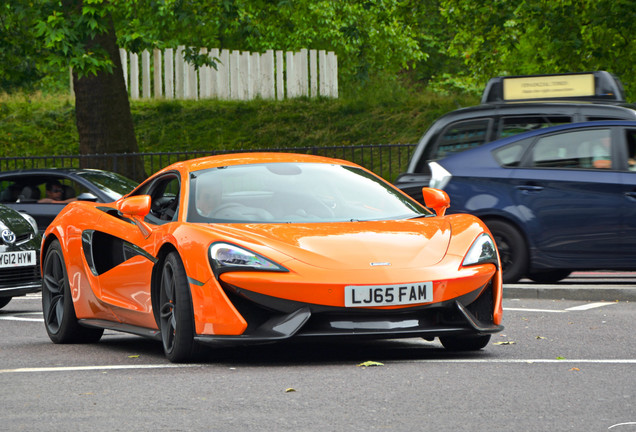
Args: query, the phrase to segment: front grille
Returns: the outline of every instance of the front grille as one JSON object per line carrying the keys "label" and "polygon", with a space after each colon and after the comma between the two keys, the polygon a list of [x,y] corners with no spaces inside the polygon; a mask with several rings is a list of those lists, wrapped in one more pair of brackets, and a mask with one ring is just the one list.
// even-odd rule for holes
{"label": "front grille", "polygon": [[16,236],[16,242],[15,240],[16,245],[19,245],[24,243],[30,240],[33,236],[33,234],[28,232],[27,233],[21,234]]}
{"label": "front grille", "polygon": [[0,287],[12,287],[35,282],[39,282],[41,280],[40,273],[39,262],[38,265],[25,267],[5,268],[0,269]]}

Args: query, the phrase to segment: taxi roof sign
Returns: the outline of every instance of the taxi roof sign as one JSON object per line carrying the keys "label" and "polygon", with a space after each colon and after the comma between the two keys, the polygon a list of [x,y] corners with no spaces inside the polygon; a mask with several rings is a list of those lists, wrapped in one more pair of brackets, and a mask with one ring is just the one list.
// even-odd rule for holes
{"label": "taxi roof sign", "polygon": [[624,89],[620,81],[614,74],[604,71],[578,73],[523,76],[509,76],[491,78],[483,93],[481,103],[498,103],[509,102],[559,100],[625,103]]}

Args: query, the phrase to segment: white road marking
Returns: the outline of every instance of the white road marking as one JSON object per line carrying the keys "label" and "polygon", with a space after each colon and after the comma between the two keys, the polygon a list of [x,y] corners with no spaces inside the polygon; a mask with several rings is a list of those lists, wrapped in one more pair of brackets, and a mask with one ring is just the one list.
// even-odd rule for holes
{"label": "white road marking", "polygon": [[613,425],[609,427],[608,426],[608,430],[611,430],[613,428],[622,426],[631,425],[636,426],[636,422],[624,422],[626,423],[621,423]]}
{"label": "white road marking", "polygon": [[511,308],[503,307],[504,311],[514,311],[529,312],[550,313],[564,313],[567,311],[565,310],[554,310],[540,309],[520,308]]}
{"label": "white road marking", "polygon": [[193,364],[182,365],[178,364],[146,364],[144,365],[106,365],[84,366],[52,367],[27,368],[5,369],[0,369],[0,374],[5,373],[30,373],[53,372],[84,371],[120,370],[129,369],[152,369],[175,368],[197,367],[201,365]]}
{"label": "white road marking", "polygon": [[610,305],[617,304],[616,302],[597,302],[595,303],[590,303],[578,306],[572,307],[565,309],[568,311],[582,311],[601,307]]}
{"label": "white road marking", "polygon": [[23,296],[20,296],[12,297],[12,302],[18,300],[28,300],[41,299],[41,293],[30,293]]}
{"label": "white road marking", "polygon": [[518,308],[514,308],[504,307],[503,309],[506,311],[534,312],[541,313],[563,313],[571,311],[584,311],[605,306],[610,305],[617,304],[617,302],[596,302],[594,303],[589,303],[564,309],[565,310],[553,309],[554,310],[546,309]]}
{"label": "white road marking", "polygon": [[19,321],[38,322],[44,322],[44,318],[30,318],[14,316],[8,315],[10,316],[0,316],[0,320],[9,321]]}
{"label": "white road marking", "polygon": [[404,360],[390,361],[396,363],[477,363],[518,364],[552,364],[557,363],[570,364],[574,363],[579,364],[636,364],[636,359],[422,359],[420,360]]}
{"label": "white road marking", "polygon": [[[394,360],[385,362],[386,364],[391,363],[448,363],[456,364],[467,363],[500,364],[607,364],[621,365],[628,364],[636,364],[636,359],[524,359],[422,359],[420,360]],[[94,371],[123,370],[156,369],[185,368],[204,367],[209,365],[204,364],[144,364],[142,365],[105,365],[83,366],[51,367],[18,368],[12,369],[0,369],[0,374],[21,373],[73,372]],[[210,365],[212,368],[216,365]]]}

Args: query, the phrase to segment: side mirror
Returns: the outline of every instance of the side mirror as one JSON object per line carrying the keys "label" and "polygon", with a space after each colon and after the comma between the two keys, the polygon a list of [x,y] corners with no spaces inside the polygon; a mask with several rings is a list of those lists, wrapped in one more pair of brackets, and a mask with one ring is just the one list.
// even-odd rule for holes
{"label": "side mirror", "polygon": [[150,226],[144,221],[144,217],[149,213],[151,206],[151,197],[148,195],[141,195],[124,198],[117,202],[117,209],[124,215],[131,217],[146,239],[149,237],[152,230]]}
{"label": "side mirror", "polygon": [[437,216],[444,216],[446,209],[450,207],[450,199],[446,192],[442,190],[426,187],[422,188],[423,199],[425,206],[430,208],[434,210]]}
{"label": "side mirror", "polygon": [[141,218],[145,217],[149,213],[151,206],[151,197],[148,195],[141,195],[137,196],[134,196],[122,199],[117,204],[117,208],[122,214],[132,216],[137,216]]}
{"label": "side mirror", "polygon": [[97,202],[98,198],[93,194],[89,192],[86,192],[82,193],[77,196],[77,200],[82,201],[84,201]]}

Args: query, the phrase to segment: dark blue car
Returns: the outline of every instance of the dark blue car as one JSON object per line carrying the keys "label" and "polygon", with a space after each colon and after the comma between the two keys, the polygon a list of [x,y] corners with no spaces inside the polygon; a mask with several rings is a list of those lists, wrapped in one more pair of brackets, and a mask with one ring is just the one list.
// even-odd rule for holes
{"label": "dark blue car", "polygon": [[635,270],[636,264],[636,121],[598,121],[563,125],[536,130],[482,145],[429,163],[432,175],[430,186],[444,189],[451,198],[450,212],[472,213],[484,220],[494,235],[502,259],[504,282],[512,283],[525,276],[537,282],[555,282],[566,277],[574,270]]}

